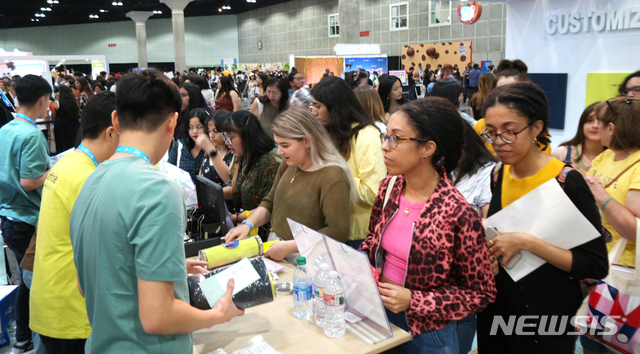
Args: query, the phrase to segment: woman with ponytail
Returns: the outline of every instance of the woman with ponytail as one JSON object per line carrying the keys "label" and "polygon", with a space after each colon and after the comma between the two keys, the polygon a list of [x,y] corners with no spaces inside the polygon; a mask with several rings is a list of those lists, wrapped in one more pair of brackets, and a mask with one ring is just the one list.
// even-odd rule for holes
{"label": "woman with ponytail", "polygon": [[389,118],[386,133],[381,134],[384,161],[389,174],[381,183],[370,220],[370,233],[359,249],[369,255],[370,261],[381,273],[379,289],[390,322],[412,333],[413,339],[397,348],[399,353],[458,353],[457,321],[467,318],[486,307],[495,297],[495,285],[480,216],[465,200],[455,187],[449,175],[457,167],[462,155],[464,123],[455,106],[445,98],[429,97],[403,105]]}

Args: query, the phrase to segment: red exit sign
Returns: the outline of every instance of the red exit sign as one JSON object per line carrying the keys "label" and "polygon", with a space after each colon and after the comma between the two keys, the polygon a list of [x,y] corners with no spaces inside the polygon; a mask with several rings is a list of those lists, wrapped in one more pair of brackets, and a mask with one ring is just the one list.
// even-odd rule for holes
{"label": "red exit sign", "polygon": [[116,43],[110,43],[112,44],[108,44],[108,47],[116,47]]}
{"label": "red exit sign", "polygon": [[360,35],[361,37],[368,36],[369,36],[369,31],[360,31]]}

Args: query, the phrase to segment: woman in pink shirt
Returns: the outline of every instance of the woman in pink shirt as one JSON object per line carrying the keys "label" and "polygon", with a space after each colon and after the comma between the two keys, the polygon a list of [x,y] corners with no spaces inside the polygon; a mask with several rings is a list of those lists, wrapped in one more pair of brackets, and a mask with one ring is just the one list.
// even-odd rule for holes
{"label": "woman in pink shirt", "polygon": [[390,322],[412,333],[413,340],[397,348],[401,353],[458,353],[458,338],[455,323],[481,310],[494,300],[496,291],[489,253],[479,215],[465,200],[455,187],[449,176],[460,160],[463,137],[463,122],[455,106],[444,98],[430,97],[405,104],[389,118],[387,133],[381,135],[386,168],[390,174],[381,183],[370,220],[370,233],[360,249],[370,256],[370,261],[382,272],[379,288]]}

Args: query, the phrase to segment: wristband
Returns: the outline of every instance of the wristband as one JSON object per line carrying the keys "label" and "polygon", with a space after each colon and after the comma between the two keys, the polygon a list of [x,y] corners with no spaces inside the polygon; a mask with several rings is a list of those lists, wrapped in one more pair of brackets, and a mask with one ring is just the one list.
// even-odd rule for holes
{"label": "wristband", "polygon": [[600,211],[604,211],[604,208],[613,200],[615,199],[612,197],[611,197],[605,201],[600,208]]}
{"label": "wristband", "polygon": [[251,230],[253,229],[253,225],[247,220],[242,221],[242,224],[244,224],[250,227],[250,231]]}

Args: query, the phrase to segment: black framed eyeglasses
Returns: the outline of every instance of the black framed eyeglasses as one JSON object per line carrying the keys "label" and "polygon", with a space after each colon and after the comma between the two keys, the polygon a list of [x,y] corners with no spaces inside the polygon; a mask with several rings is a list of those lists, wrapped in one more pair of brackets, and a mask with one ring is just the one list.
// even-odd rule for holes
{"label": "black framed eyeglasses", "polygon": [[[606,101],[606,102],[611,113],[615,115],[616,113],[613,108],[610,102],[612,100],[616,98],[612,98]],[[636,101],[640,101],[640,99],[630,98],[625,99],[625,101],[627,104],[631,104],[631,102]]]}
{"label": "black framed eyeglasses", "polygon": [[621,91],[622,95],[626,95],[625,96],[630,92],[632,92],[637,95],[640,95],[640,86],[634,86],[630,88],[623,87]]}
{"label": "black framed eyeglasses", "polygon": [[428,142],[430,140],[424,139],[405,137],[401,137],[397,135],[392,135],[388,136],[384,133],[381,133],[380,136],[381,142],[384,146],[385,141],[389,141],[389,145],[391,149],[395,149],[398,147],[399,141],[403,140],[412,141],[424,142]]}
{"label": "black framed eyeglasses", "polygon": [[517,135],[519,134],[531,126],[533,124],[530,124],[525,127],[519,131],[509,130],[505,130],[504,132],[500,133],[486,129],[480,134],[486,142],[492,144],[496,142],[498,135],[505,143],[510,144],[514,143],[517,139]]}

